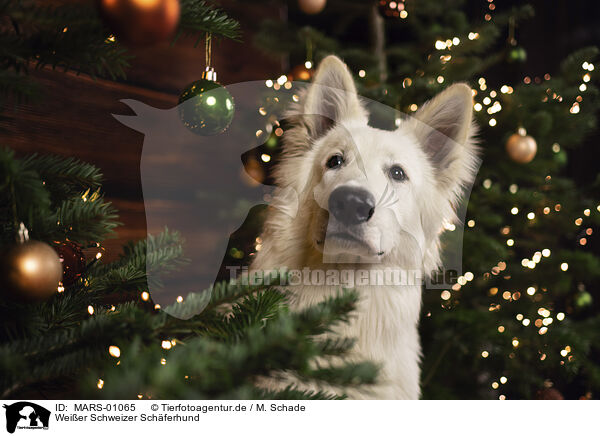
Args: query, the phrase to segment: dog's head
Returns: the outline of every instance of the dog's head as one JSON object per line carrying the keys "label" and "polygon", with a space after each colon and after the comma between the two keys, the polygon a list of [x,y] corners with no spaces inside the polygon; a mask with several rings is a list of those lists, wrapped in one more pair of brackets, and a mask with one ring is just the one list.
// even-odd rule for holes
{"label": "dog's head", "polygon": [[305,227],[304,232],[312,249],[323,254],[324,262],[384,262],[403,267],[434,269],[439,261],[438,238],[444,222],[454,220],[454,208],[462,192],[462,187],[471,183],[476,169],[476,150],[471,140],[472,128],[472,90],[463,83],[451,86],[424,106],[412,117],[403,119],[394,132],[369,127],[367,114],[361,104],[352,78],[345,64],[336,56],[329,56],[321,62],[312,84],[293,112],[297,125],[285,133],[284,158],[276,173],[279,184],[294,188],[299,194],[300,203],[295,221]]}

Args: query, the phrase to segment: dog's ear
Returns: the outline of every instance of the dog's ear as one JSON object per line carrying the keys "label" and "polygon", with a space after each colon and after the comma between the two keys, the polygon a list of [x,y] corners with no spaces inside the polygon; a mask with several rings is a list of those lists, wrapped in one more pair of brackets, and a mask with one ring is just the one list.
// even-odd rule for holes
{"label": "dog's ear", "polygon": [[362,119],[367,120],[367,116],[359,101],[352,76],[344,62],[335,56],[331,55],[322,60],[315,74],[313,81],[308,90],[305,101],[302,107],[302,114],[297,115],[303,115],[311,137],[316,138],[321,136],[334,124],[345,119]]}
{"label": "dog's ear", "polygon": [[426,104],[416,113],[413,123],[416,136],[435,169],[438,184],[457,193],[460,187],[472,182],[477,165],[477,149],[472,140],[475,127],[472,123],[472,91],[466,84],[456,84],[447,89]]}

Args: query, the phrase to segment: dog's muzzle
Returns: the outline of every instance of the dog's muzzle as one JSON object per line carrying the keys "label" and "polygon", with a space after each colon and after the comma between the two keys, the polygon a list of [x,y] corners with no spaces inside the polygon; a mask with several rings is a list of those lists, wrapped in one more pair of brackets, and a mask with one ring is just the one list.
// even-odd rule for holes
{"label": "dog's muzzle", "polygon": [[364,189],[346,186],[336,188],[331,194],[328,203],[329,211],[335,218],[339,222],[349,226],[361,224],[366,222],[373,216],[375,209],[375,199],[372,194]]}

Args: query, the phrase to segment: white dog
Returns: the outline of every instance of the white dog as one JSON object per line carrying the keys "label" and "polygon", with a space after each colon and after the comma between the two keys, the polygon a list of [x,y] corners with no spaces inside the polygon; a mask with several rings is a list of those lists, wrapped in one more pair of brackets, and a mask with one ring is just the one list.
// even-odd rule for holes
{"label": "white dog", "polygon": [[[368,126],[368,117],[357,95],[353,80],[345,64],[336,56],[329,56],[321,62],[312,84],[290,115],[296,118],[295,125],[285,133],[282,159],[276,169],[275,176],[280,192],[297,192],[297,213],[286,213],[285,208],[270,208],[262,236],[262,246],[252,265],[252,270],[271,270],[286,267],[291,270],[367,272],[387,268],[409,272],[417,271],[422,278],[440,266],[439,238],[444,222],[456,220],[455,206],[463,194],[463,187],[472,183],[477,166],[476,148],[472,140],[472,90],[463,83],[451,86],[419,110],[414,117],[403,120],[395,131],[382,130]],[[421,282],[409,282],[400,284],[384,285],[369,282],[355,285],[361,297],[357,312],[349,325],[340,325],[339,334],[357,339],[352,358],[377,362],[381,367],[378,385],[367,391],[363,390],[349,393],[352,398],[394,399],[418,399],[420,395],[420,360],[421,354],[418,326],[421,303]],[[338,292],[340,285],[321,282],[291,286],[293,308],[299,308],[316,303]]]}

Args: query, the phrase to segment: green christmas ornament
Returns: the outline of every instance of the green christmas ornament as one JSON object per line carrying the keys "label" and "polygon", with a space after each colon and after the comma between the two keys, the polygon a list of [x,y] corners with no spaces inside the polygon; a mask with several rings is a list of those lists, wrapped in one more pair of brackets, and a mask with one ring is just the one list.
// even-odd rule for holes
{"label": "green christmas ornament", "polygon": [[510,16],[508,24],[508,40],[509,46],[507,50],[507,61],[510,63],[521,62],[519,63],[525,62],[527,58],[527,54],[526,50],[522,47],[517,45],[517,40],[515,37],[516,25],[515,16]]}
{"label": "green christmas ornament", "polygon": [[198,135],[209,136],[221,133],[227,129],[233,119],[235,107],[233,98],[227,89],[217,82],[217,74],[211,65],[212,47],[212,35],[207,33],[205,43],[205,69],[200,80],[194,82],[187,86],[180,95],[178,108],[180,119],[187,128]]}
{"label": "green christmas ornament", "polygon": [[565,150],[561,149],[560,150],[556,152],[553,156],[554,161],[560,165],[563,166],[567,164],[568,160],[568,156]]}
{"label": "green christmas ornament", "polygon": [[207,67],[202,79],[196,81],[187,86],[183,91],[179,99],[179,115],[184,125],[193,132],[200,135],[207,136],[218,134],[226,130],[230,124],[233,118],[235,109],[234,100],[228,90],[216,81],[216,74],[211,67]]}
{"label": "green christmas ornament", "polygon": [[593,298],[591,294],[586,291],[583,291],[578,294],[575,298],[575,303],[577,307],[581,308],[586,307],[592,304],[593,300]]}
{"label": "green christmas ornament", "polygon": [[511,47],[508,52],[507,58],[508,62],[514,63],[518,62],[520,63],[525,62],[527,58],[527,54],[526,50],[522,47],[517,46],[515,47]]}

